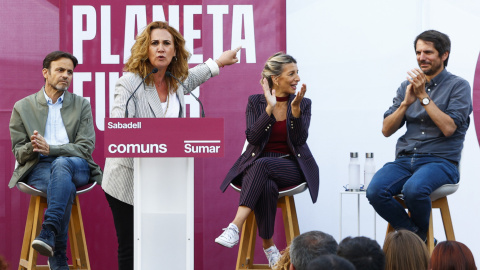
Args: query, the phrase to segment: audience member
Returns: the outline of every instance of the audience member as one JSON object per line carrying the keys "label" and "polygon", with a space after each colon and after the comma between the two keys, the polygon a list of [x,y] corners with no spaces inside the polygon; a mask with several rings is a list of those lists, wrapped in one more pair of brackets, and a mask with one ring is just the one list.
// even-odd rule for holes
{"label": "audience member", "polygon": [[0,255],[0,270],[6,270],[10,269],[8,268],[9,266],[7,262],[6,261],[3,256]]}
{"label": "audience member", "polygon": [[308,265],[306,269],[307,270],[356,270],[355,266],[352,263],[345,259],[339,256],[330,254],[328,255],[323,255],[311,261]]}
{"label": "audience member", "polygon": [[433,252],[430,260],[429,269],[434,270],[475,270],[477,269],[473,255],[469,248],[461,242],[453,241],[446,241],[438,243]]}
{"label": "audience member", "polygon": [[348,260],[355,266],[356,270],[383,270],[385,267],[385,256],[380,246],[376,241],[371,239],[367,237],[359,236],[354,238],[348,237],[344,239],[339,243],[337,251],[337,255],[338,255]]}
{"label": "audience member", "polygon": [[429,253],[423,240],[419,236],[412,232],[407,230],[399,230],[388,234],[385,240],[383,248],[385,255],[386,263],[385,270],[424,270],[428,268]]}
{"label": "audience member", "polygon": [[279,260],[272,268],[272,270],[288,270],[290,266],[290,246],[287,246],[284,250],[280,252],[281,255]]}
{"label": "audience member", "polygon": [[290,246],[290,258],[291,262],[290,266],[290,270],[303,270],[307,269],[308,263],[314,259],[322,255],[332,254],[336,254],[336,252],[338,245],[335,239],[330,235],[323,232],[317,231],[311,231],[302,234],[296,237],[292,242]]}

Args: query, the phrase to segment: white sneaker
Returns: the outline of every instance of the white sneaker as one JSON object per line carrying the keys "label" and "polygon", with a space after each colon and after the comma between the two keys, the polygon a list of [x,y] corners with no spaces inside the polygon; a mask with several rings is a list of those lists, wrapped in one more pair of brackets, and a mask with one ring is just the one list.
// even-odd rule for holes
{"label": "white sneaker", "polygon": [[239,232],[238,228],[235,224],[231,223],[230,223],[228,227],[223,229],[224,231],[220,236],[215,239],[215,242],[226,247],[231,248],[238,243],[239,239]]}
{"label": "white sneaker", "polygon": [[275,244],[267,249],[264,249],[264,251],[269,262],[269,267],[273,267],[279,260],[281,256],[280,252],[279,251],[276,247]]}

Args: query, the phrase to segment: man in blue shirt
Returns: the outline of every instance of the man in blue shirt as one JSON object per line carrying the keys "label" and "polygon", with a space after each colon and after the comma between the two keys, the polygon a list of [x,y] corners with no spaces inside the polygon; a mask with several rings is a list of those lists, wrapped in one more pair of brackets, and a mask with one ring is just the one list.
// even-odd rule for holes
{"label": "man in blue shirt", "polygon": [[[419,67],[408,72],[407,80],[402,83],[398,89],[392,105],[384,114],[382,133],[387,137],[393,134],[406,123],[407,132],[399,138],[396,147],[396,160],[388,163],[375,174],[367,190],[367,198],[376,211],[380,215],[396,229],[406,229],[414,232],[425,240],[428,231],[431,206],[430,194],[444,184],[456,184],[459,180],[458,162],[460,161],[465,135],[470,123],[469,115],[472,111],[471,89],[467,81],[448,72],[445,68],[448,62],[450,51],[450,40],[447,35],[434,30],[430,30],[422,33],[414,40],[414,46]],[[404,209],[392,196],[402,193],[411,216],[406,213]]]}

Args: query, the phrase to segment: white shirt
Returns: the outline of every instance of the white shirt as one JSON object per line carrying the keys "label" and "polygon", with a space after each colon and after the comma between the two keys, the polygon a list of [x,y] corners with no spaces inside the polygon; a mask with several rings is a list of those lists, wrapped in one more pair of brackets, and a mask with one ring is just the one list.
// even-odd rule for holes
{"label": "white shirt", "polygon": [[165,112],[165,117],[168,118],[178,118],[179,113],[180,109],[180,103],[176,94],[169,91],[169,94],[166,101],[161,103],[162,111]]}
{"label": "white shirt", "polygon": [[52,99],[48,96],[44,89],[44,95],[46,99],[49,108],[48,113],[44,137],[46,141],[49,145],[60,145],[69,143],[69,140],[66,129],[63,122],[60,111],[63,105],[64,93],[58,98],[56,103],[53,103]]}

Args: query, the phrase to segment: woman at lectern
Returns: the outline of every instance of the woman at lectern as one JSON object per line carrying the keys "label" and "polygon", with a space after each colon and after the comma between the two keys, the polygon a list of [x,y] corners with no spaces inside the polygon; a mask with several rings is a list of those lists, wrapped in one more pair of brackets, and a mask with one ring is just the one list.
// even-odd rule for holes
{"label": "woman at lectern", "polygon": [[239,237],[239,231],[249,214],[254,211],[260,237],[263,239],[263,247],[271,267],[280,259],[280,254],[273,241],[274,226],[279,189],[298,185],[307,182],[312,200],[315,204],[318,194],[319,182],[319,169],[306,143],[311,114],[311,100],[304,97],[306,90],[306,85],[302,84],[300,91],[296,94],[297,86],[300,79],[296,62],[292,56],[279,52],[269,58],[266,63],[262,72],[261,84],[263,88],[263,94],[257,94],[249,97],[246,112],[246,136],[248,143],[246,150],[238,159],[228,173],[221,186],[221,190],[225,191],[230,183],[241,186],[239,207],[233,220],[215,242],[227,247],[232,247],[238,243]]}
{"label": "woman at lectern", "polygon": [[[132,117],[139,118],[170,118],[185,117],[185,105],[184,94],[189,92],[176,81],[175,76],[189,89],[194,89],[212,77],[219,74],[219,68],[237,63],[236,54],[240,49],[226,51],[216,60],[209,59],[204,63],[189,70],[188,61],[190,54],[185,47],[185,41],[181,34],[167,23],[158,21],[150,23],[137,37],[136,41],[131,50],[131,55],[124,67],[125,74],[115,84],[114,104],[111,113],[112,118]],[[134,236],[133,225],[134,221],[133,212],[133,158],[107,158],[105,163],[104,176],[102,186],[113,215],[118,241],[118,259],[119,269],[133,269],[133,252]]]}

